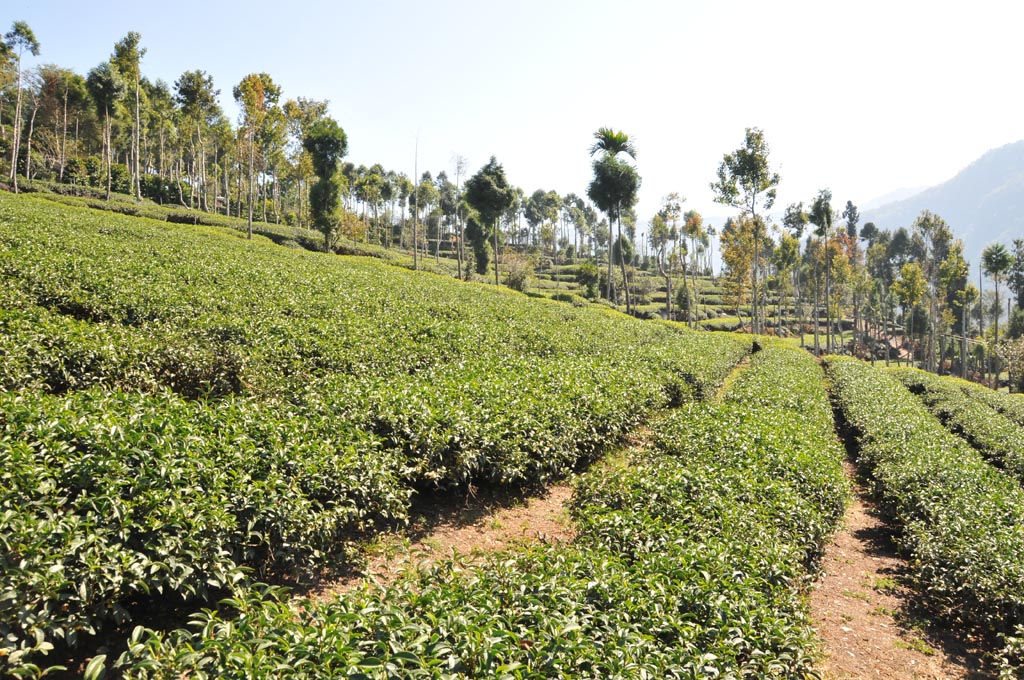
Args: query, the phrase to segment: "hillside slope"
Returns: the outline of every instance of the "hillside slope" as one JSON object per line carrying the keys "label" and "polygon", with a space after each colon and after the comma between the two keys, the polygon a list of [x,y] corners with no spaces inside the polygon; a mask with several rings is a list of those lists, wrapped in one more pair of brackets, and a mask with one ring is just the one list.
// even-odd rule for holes
{"label": "hillside slope", "polygon": [[975,264],[984,246],[995,241],[1007,243],[1024,235],[1024,139],[987,152],[950,180],[920,192],[908,198],[863,212],[862,223],[872,221],[880,228],[909,227],[920,213],[926,209],[943,217],[951,226],[955,235],[964,241],[967,258]]}
{"label": "hillside slope", "polygon": [[54,644],[75,643],[111,626],[123,627],[158,601],[210,603],[240,579],[306,575],[350,559],[353,541],[406,520],[411,495],[426,490],[546,483],[610,447],[656,409],[714,389],[750,348],[750,340],[693,333],[674,325],[637,321],[620,314],[531,299],[515,292],[387,266],[381,262],[292,250],[218,228],[181,226],[0,193],[0,530],[0,675]]}

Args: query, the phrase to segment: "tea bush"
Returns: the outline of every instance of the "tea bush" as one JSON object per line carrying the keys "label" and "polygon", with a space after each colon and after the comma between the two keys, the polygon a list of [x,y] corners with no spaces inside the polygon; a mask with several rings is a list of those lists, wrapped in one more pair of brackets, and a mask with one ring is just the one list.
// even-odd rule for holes
{"label": "tea bush", "polygon": [[238,579],[305,576],[321,567],[325,557],[344,563],[352,540],[406,519],[410,496],[418,491],[485,483],[519,485],[543,483],[596,456],[661,407],[713,392],[752,344],[744,338],[695,334],[678,327],[528,298],[517,293],[387,266],[380,262],[283,249],[210,226],[183,226],[65,206],[29,197],[0,194],[0,543],[0,672],[28,672],[38,653],[54,642],[73,643],[110,623],[121,627],[150,597],[209,602]]}
{"label": "tea bush", "polygon": [[859,459],[873,475],[876,490],[884,508],[902,528],[898,543],[910,558],[918,584],[936,610],[951,618],[997,633],[1009,633],[1024,620],[1024,491],[1018,483],[997,470],[963,440],[949,432],[896,377],[854,359],[829,358],[826,370],[835,388],[835,400],[859,441]]}
{"label": "tea bush", "polygon": [[911,391],[920,396],[927,407],[955,434],[960,435],[992,462],[1020,481],[1024,481],[1024,427],[1020,426],[992,407],[976,392],[964,390],[955,382],[950,379],[915,369],[903,368],[894,373]]}

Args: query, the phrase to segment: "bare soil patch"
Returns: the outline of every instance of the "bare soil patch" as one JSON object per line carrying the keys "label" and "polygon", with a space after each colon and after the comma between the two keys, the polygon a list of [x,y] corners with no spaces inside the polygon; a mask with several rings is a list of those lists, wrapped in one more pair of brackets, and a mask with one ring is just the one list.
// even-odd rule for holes
{"label": "bare soil patch", "polygon": [[928,680],[995,677],[995,673],[982,665],[983,652],[976,647],[975,642],[926,618],[915,604],[914,595],[907,585],[908,564],[898,556],[892,541],[892,531],[879,516],[874,504],[859,488],[855,500],[848,510],[844,526],[834,537],[824,556],[823,571],[810,596],[810,609],[826,655],[820,668],[826,680],[847,680],[867,678],[913,679]]}
{"label": "bare soil patch", "polygon": [[433,496],[423,499],[414,505],[410,526],[400,534],[384,535],[366,548],[367,563],[359,573],[343,577],[315,588],[309,595],[315,598],[326,598],[347,592],[367,580],[388,584],[410,567],[423,566],[458,555],[471,561],[491,553],[537,542],[563,542],[571,540],[573,533],[566,506],[573,491],[568,484],[558,484],[526,496],[514,495],[498,490],[471,490],[470,494],[455,496]]}

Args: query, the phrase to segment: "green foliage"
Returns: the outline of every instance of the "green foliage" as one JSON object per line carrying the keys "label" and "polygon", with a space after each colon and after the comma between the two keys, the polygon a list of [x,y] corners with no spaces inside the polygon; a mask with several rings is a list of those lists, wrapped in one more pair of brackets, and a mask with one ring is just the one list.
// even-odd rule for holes
{"label": "green foliage", "polygon": [[779,175],[770,171],[768,161],[769,149],[762,131],[757,128],[746,128],[744,144],[733,152],[725,154],[717,172],[718,181],[711,184],[711,188],[715,195],[716,202],[744,210],[752,215],[757,215],[759,210],[769,210],[775,202],[777,184],[781,181]]}
{"label": "green foliage", "polygon": [[918,369],[904,368],[895,370],[894,374],[913,392],[921,397],[926,406],[954,433],[961,436],[995,464],[1024,483],[1024,428],[979,399],[971,398],[968,392],[960,388],[961,380],[942,377]]}
{"label": "green foliage", "polygon": [[1024,394],[1011,394],[996,391],[973,382],[951,379],[953,383],[957,385],[971,398],[987,405],[1004,415],[1018,425],[1024,428]]}
{"label": "green foliage", "polygon": [[330,177],[336,172],[339,161],[347,154],[347,136],[342,128],[331,118],[320,118],[311,124],[303,139],[303,147],[311,156],[314,172],[319,178]]}
{"label": "green foliage", "polygon": [[469,216],[465,229],[466,238],[470,241],[473,250],[476,274],[485,275],[488,270],[492,253],[490,242],[490,229],[479,221],[475,216]]}
{"label": "green foliage", "polygon": [[324,117],[317,120],[311,124],[303,139],[303,147],[311,156],[313,168],[318,180],[310,190],[310,206],[314,227],[324,235],[325,251],[329,246],[331,238],[337,224],[342,192],[342,184],[337,175],[338,163],[347,151],[347,136],[340,126],[332,119]]}
{"label": "green foliage", "polygon": [[478,213],[480,223],[490,228],[495,227],[497,221],[502,214],[512,203],[514,199],[514,191],[506,179],[503,167],[497,161],[493,156],[477,173],[467,180],[465,187],[467,203]]}
{"label": "green foliage", "polygon": [[600,271],[596,263],[589,261],[580,264],[577,268],[576,280],[585,292],[585,297],[592,300],[597,299],[599,291],[598,288],[600,281]]}
{"label": "green foliage", "polygon": [[593,162],[593,178],[588,187],[587,195],[598,209],[607,214],[612,222],[620,218],[625,210],[635,205],[640,185],[640,178],[635,168],[627,162],[614,157],[603,157]]}
{"label": "green foliage", "polygon": [[[369,531],[404,521],[413,489],[464,487],[470,483],[529,484],[556,478],[614,443],[659,407],[713,391],[750,348],[750,340],[700,334],[394,268],[374,261],[275,248],[264,240],[245,241],[236,230],[175,225],[58,205],[26,196],[0,197],[0,475],[0,522],[7,552],[0,573],[0,647],[9,663],[17,649],[36,649],[36,642],[71,641],[109,624],[126,625],[129,603],[160,595],[206,602],[247,567],[260,577],[290,572],[301,579],[324,555],[343,565],[348,542]],[[18,664],[33,663],[25,651]]]}
{"label": "green foliage", "polygon": [[911,558],[917,580],[929,603],[951,618],[998,633],[1009,633],[1024,620],[1024,493],[1017,482],[998,471],[964,441],[944,429],[936,418],[893,376],[853,359],[829,358],[826,370],[834,386],[836,402],[860,443],[859,459],[871,473],[884,508],[902,528],[899,543]]}
{"label": "green foliage", "polygon": [[800,594],[807,570],[842,511],[847,485],[841,466],[843,451],[831,430],[820,371],[804,353],[773,349],[750,368],[750,389],[768,386],[768,399],[786,397],[782,390],[809,388],[796,402],[813,406],[806,417],[798,410],[746,403],[744,387],[735,392],[729,406],[688,405],[656,426],[657,443],[621,468],[589,472],[578,484],[572,505],[579,532],[570,546],[546,545],[491,557],[481,565],[441,562],[386,587],[366,586],[330,602],[291,601],[275,590],[239,589],[220,611],[196,614],[191,629],[165,633],[137,629],[118,665],[129,678],[265,676],[312,677],[493,677],[516,678],[577,677],[814,677],[814,642]]}

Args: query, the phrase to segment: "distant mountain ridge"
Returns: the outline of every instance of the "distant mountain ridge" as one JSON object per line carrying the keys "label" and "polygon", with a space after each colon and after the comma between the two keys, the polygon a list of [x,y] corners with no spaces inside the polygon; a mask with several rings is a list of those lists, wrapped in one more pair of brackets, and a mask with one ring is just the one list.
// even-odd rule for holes
{"label": "distant mountain ridge", "polygon": [[883,195],[870,200],[859,206],[862,212],[876,209],[911,197],[928,188],[924,186],[917,186],[915,187],[904,187],[889,192]]}
{"label": "distant mountain ridge", "polygon": [[967,259],[974,265],[978,262],[981,252],[986,245],[998,241],[1009,245],[1013,238],[1024,238],[1024,140],[988,151],[950,180],[903,199],[863,212],[861,224],[871,221],[880,228],[894,229],[903,226],[909,227],[923,210],[928,210],[944,218],[957,237],[963,240]]}

